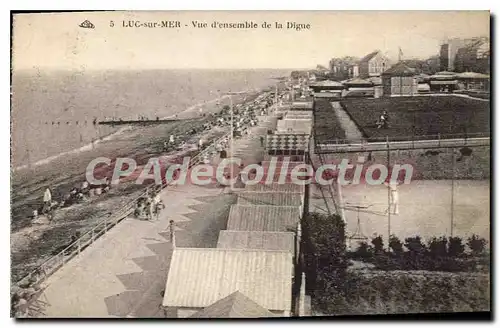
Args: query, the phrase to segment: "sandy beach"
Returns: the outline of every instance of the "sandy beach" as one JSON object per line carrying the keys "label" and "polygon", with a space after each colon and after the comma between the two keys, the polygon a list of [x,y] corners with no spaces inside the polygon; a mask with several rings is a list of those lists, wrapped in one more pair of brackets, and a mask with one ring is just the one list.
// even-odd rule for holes
{"label": "sandy beach", "polygon": [[[31,212],[41,204],[43,192],[49,185],[53,191],[53,199],[58,200],[72,188],[78,186],[85,180],[84,173],[89,162],[98,157],[116,158],[121,157],[133,157],[139,166],[143,165],[152,157],[168,155],[179,156],[180,152],[169,152],[168,154],[163,151],[163,142],[167,140],[170,134],[183,135],[185,143],[195,145],[201,137],[206,143],[226,133],[229,127],[217,128],[191,135],[186,134],[194,128],[199,129],[208,119],[208,114],[220,111],[225,103],[229,103],[228,98],[224,97],[192,106],[177,114],[179,121],[153,126],[128,126],[120,132],[80,151],[72,151],[44,163],[12,172],[12,197],[11,240],[12,281],[17,281],[34,268],[66,245],[77,231],[83,232],[106,216],[128,203],[142,192],[144,185],[137,185],[133,183],[119,184],[108,193],[79,204],[57,210],[52,223],[48,225],[33,225],[30,218]],[[252,101],[260,92],[253,92],[246,95],[232,96],[235,105],[244,101]],[[201,106],[204,112],[198,111]]]}

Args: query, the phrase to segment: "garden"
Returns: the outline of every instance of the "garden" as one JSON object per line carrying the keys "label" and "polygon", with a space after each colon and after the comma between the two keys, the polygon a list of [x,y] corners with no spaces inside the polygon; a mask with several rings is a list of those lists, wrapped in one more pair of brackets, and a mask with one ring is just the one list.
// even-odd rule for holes
{"label": "garden", "polygon": [[490,293],[489,254],[485,240],[473,235],[465,241],[457,237],[440,237],[432,238],[426,243],[418,236],[408,238],[403,242],[393,235],[386,249],[380,236],[373,239],[370,244],[364,242],[354,252],[347,252],[345,244],[345,225],[340,216],[309,213],[303,220],[302,250],[306,275],[306,291],[311,296],[313,313],[317,315],[352,315],[457,312],[490,311]]}
{"label": "garden", "polygon": [[341,140],[347,138],[344,130],[336,116],[333,108],[329,99],[315,99],[314,114],[314,136],[317,143],[322,143],[322,141],[333,140],[337,139]]}
{"label": "garden", "polygon": [[[409,97],[366,99],[345,99],[340,102],[342,106],[356,124],[368,141],[385,141],[387,136],[391,140],[410,140],[448,138],[457,138],[483,136],[489,136],[490,130],[490,102],[456,96],[423,96],[421,97]],[[377,128],[377,121],[385,109],[389,115],[389,128]]]}

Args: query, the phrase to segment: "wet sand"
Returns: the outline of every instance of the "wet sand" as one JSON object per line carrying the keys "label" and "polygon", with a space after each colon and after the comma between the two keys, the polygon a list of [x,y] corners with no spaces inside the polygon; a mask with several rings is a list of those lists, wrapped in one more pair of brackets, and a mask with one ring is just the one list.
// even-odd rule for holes
{"label": "wet sand", "polygon": [[[136,197],[142,192],[144,185],[137,185],[133,183],[121,184],[111,189],[109,193],[69,207],[57,210],[52,223],[48,225],[33,225],[29,217],[34,209],[40,207],[44,190],[49,186],[53,189],[53,199],[58,201],[72,188],[80,185],[85,179],[84,172],[89,162],[98,157],[107,157],[112,159],[118,157],[131,157],[136,159],[138,166],[143,165],[151,158],[166,154],[163,150],[163,142],[167,140],[170,134],[180,135],[188,132],[193,128],[198,128],[208,121],[208,117],[201,117],[197,106],[193,106],[178,115],[181,121],[146,127],[131,127],[107,140],[102,141],[89,150],[65,155],[55,159],[49,163],[13,172],[11,178],[12,188],[11,203],[11,266],[12,282],[17,281],[44,261],[64,248],[70,241],[70,237],[78,231],[83,233],[105,216],[116,211]],[[224,127],[202,132],[204,140],[208,141],[224,134],[229,127]],[[222,102],[213,101],[203,104],[203,114],[218,112],[222,107]],[[195,144],[201,134],[186,137],[186,142]],[[234,104],[241,103],[243,96],[234,96]],[[246,100],[251,101],[260,93],[252,93]],[[168,152],[173,155],[179,152]]]}

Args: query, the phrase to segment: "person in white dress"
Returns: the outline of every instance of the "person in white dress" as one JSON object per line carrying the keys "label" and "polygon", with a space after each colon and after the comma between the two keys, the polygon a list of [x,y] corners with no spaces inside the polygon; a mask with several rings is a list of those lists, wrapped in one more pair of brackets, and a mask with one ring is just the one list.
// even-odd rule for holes
{"label": "person in white dress", "polygon": [[398,187],[400,183],[400,180],[394,181],[391,180],[389,183],[385,182],[384,184],[389,188],[390,192],[390,196],[389,207],[386,211],[386,214],[389,210],[393,214],[398,215],[399,213],[399,198],[397,186]]}

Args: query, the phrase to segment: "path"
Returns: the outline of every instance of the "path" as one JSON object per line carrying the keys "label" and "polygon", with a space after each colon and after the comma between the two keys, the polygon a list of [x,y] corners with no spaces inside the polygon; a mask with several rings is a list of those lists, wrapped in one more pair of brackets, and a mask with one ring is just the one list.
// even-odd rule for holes
{"label": "path", "polygon": [[[128,217],[87,248],[82,253],[47,279],[43,299],[48,302],[42,312],[44,317],[164,317],[163,311],[160,307],[173,248],[168,231],[169,221],[173,219],[176,223],[176,247],[216,247],[219,231],[226,228],[230,205],[235,203],[235,195],[223,193],[223,190],[212,185],[208,186],[183,185],[164,189],[160,195],[167,207],[156,221],[144,221]],[[260,134],[275,123],[275,118],[267,119],[262,116],[259,124],[251,129],[251,134],[235,141],[233,145],[236,153],[248,160],[253,160],[258,157],[253,147],[257,142],[260,147]]]}
{"label": "path", "polygon": [[350,117],[340,104],[340,102],[331,102],[332,106],[336,116],[346,134],[346,138],[350,143],[354,143],[354,142],[358,143],[362,140],[364,140],[363,136],[361,132],[355,123]]}

